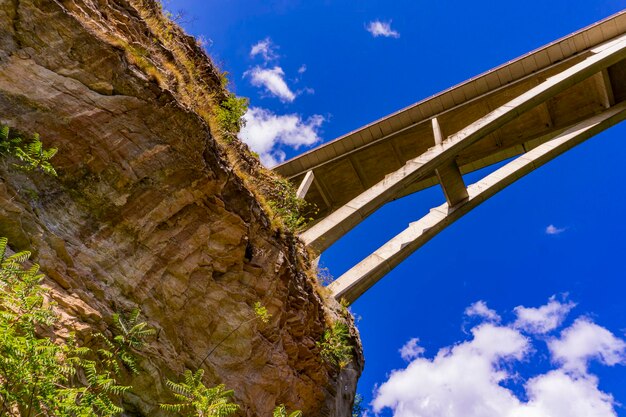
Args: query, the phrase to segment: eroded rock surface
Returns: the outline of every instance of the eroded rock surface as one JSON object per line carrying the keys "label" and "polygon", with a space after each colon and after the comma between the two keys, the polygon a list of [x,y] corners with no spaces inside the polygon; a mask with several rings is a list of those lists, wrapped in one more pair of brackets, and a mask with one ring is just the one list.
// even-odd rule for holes
{"label": "eroded rock surface", "polygon": [[[322,361],[317,344],[333,315],[304,272],[306,259],[296,239],[273,232],[267,215],[227,162],[207,124],[180,91],[186,80],[174,77],[166,65],[181,65],[153,32],[141,13],[157,10],[153,2],[115,0],[0,0],[0,122],[25,132],[39,132],[47,145],[60,148],[54,162],[59,178],[22,174],[3,159],[0,171],[0,234],[8,237],[17,250],[30,249],[47,274],[60,310],[83,338],[94,329],[105,330],[113,312],[139,307],[147,321],[158,330],[158,339],[151,343],[141,364],[145,371],[132,381],[134,394],[127,397],[128,415],[161,416],[157,403],[168,398],[163,381],[198,366],[207,353],[235,328],[242,326],[213,352],[204,365],[208,381],[234,389],[244,416],[269,416],[276,404],[284,403],[308,416],[348,416],[362,362],[359,347],[355,363],[340,371]],[[222,95],[218,73],[190,39],[175,31],[174,36],[196,66],[204,85],[190,87]],[[272,316],[268,325],[252,319],[255,302],[265,304]]]}

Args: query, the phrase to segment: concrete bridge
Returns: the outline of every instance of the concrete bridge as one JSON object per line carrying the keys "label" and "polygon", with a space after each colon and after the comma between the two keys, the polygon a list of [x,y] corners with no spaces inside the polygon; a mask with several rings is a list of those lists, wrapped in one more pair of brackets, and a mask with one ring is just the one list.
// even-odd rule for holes
{"label": "concrete bridge", "polygon": [[[361,128],[279,165],[275,170],[297,184],[299,196],[320,208],[313,223],[300,236],[315,251],[322,252],[385,203],[438,184],[442,187],[446,201],[409,226],[331,284],[330,289],[335,297],[351,303],[403,260],[450,224],[513,182],[571,148],[626,118],[626,10]],[[511,158],[515,158],[477,182],[467,186],[462,175]]]}

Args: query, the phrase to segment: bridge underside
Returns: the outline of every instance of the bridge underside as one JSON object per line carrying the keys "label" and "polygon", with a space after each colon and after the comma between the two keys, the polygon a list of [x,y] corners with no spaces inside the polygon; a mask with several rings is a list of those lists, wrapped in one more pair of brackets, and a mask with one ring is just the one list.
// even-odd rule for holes
{"label": "bridge underside", "polygon": [[[300,236],[313,249],[321,252],[385,203],[437,184],[443,188],[447,203],[434,209],[338,279],[330,287],[335,297],[353,301],[411,253],[451,223],[506,186],[575,145],[626,118],[626,13],[622,12],[598,23],[349,134],[278,166],[276,170],[299,185],[299,194],[319,209],[314,224]],[[467,188],[462,175],[513,157],[517,159]]]}

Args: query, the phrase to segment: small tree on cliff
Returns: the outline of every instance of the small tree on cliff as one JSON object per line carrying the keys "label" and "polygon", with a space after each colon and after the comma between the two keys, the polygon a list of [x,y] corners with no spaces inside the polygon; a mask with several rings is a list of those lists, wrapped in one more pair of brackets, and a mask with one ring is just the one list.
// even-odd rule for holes
{"label": "small tree on cliff", "polygon": [[215,109],[217,123],[224,135],[229,137],[226,139],[232,140],[244,125],[246,120],[243,117],[247,110],[248,106],[248,99],[243,97],[237,97],[234,93],[229,93],[226,99],[219,104]]}

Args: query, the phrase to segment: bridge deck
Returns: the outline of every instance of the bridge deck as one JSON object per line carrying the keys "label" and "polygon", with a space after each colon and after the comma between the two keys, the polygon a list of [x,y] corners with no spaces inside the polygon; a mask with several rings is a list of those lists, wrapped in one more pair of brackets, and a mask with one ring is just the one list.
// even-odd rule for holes
{"label": "bridge deck", "polygon": [[[299,185],[309,170],[313,172],[313,181],[304,198],[318,207],[317,219],[324,218],[383,179],[388,174],[401,168],[408,161],[424,153],[431,147],[551,77],[581,62],[591,54],[591,49],[626,32],[626,10],[606,19],[406,108],[305,153],[276,167],[275,170]],[[615,64],[554,96],[482,138],[456,155],[455,162],[462,175],[526,152],[553,137],[553,133],[599,113],[617,102],[626,99],[626,60]],[[433,169],[432,172],[398,192],[393,198],[398,198],[436,184],[440,181]]]}

